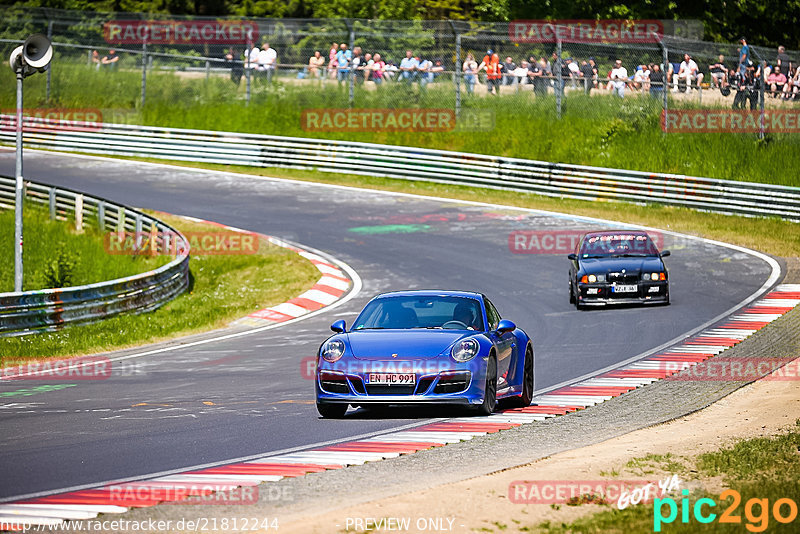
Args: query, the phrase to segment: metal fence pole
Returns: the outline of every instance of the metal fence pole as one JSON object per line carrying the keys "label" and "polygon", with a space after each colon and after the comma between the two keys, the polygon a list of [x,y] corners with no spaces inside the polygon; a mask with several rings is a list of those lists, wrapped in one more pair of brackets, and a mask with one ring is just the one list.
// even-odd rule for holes
{"label": "metal fence pole", "polygon": [[50,220],[55,220],[57,211],[57,197],[56,188],[49,188],[49,212]]}
{"label": "metal fence pole", "polygon": [[663,86],[662,105],[663,113],[665,117],[668,111],[668,102],[669,74],[669,67],[668,50],[666,44],[663,44],[662,48],[663,58],[663,71],[664,81]]}
{"label": "metal fence pole", "polygon": [[251,68],[249,59],[253,44],[249,43],[250,48],[245,50],[245,56],[246,54],[245,62],[246,84],[246,105],[249,105],[251,98]]}
{"label": "metal fence pole", "polygon": [[141,93],[141,107],[144,108],[146,97],[146,87],[147,65],[147,45],[145,40],[142,46],[142,70]]}
{"label": "metal fence pole", "polygon": [[206,76],[205,77],[207,82],[209,80],[210,74],[210,62],[207,60],[206,59],[205,66],[205,72]]}
{"label": "metal fence pole", "polygon": [[461,67],[461,34],[456,32],[456,55],[454,71],[455,93],[455,110],[456,118],[460,117],[461,101],[461,84],[460,84],[462,72]]}
{"label": "metal fence pole", "polygon": [[[355,74],[352,61],[351,59],[349,71],[350,76],[349,91],[349,96],[348,107],[352,108],[354,104],[354,86]],[[348,21],[349,29],[350,29],[349,36],[349,45],[351,53],[353,53],[355,37],[354,25],[354,21]]]}
{"label": "metal fence pole", "polygon": [[23,215],[24,193],[23,168],[23,159],[22,155],[23,147],[23,69],[19,67],[16,73],[17,88],[16,101],[16,177],[15,200],[15,235],[14,239],[15,255],[15,292],[23,291]]}
{"label": "metal fence pole", "polygon": [[556,51],[557,55],[557,59],[554,66],[556,72],[557,80],[556,78],[557,86],[555,89],[557,116],[559,120],[561,119],[562,111],[563,78],[561,69],[562,57],[561,59],[562,51],[562,42],[560,38],[557,38],[557,47]]}
{"label": "metal fence pole", "polygon": [[[52,67],[50,64],[47,68],[46,77],[46,101],[48,102],[50,101],[51,87],[51,81]],[[48,22],[48,29],[47,36],[49,41],[52,42],[52,37],[53,21]]]}
{"label": "metal fence pole", "polygon": [[762,59],[761,64],[761,70],[759,94],[759,105],[760,109],[759,126],[759,139],[764,139],[765,135],[765,99],[766,81],[764,75],[766,64],[766,60]]}

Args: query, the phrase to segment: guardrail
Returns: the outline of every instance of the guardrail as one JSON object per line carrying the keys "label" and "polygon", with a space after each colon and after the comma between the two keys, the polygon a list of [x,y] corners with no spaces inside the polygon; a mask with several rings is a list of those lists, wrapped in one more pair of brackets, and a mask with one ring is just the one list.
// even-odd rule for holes
{"label": "guardrail", "polygon": [[[800,188],[765,184],[575,165],[419,148],[344,141],[142,126],[98,124],[89,128],[74,123],[53,121],[43,125],[41,121],[26,121],[25,144],[30,147],[88,153],[264,167],[284,167],[505,189],[573,199],[651,203],[688,207],[717,213],[778,217],[800,222]],[[13,128],[0,132],[0,142],[13,142]],[[3,124],[14,125],[14,116],[0,115]]]}
{"label": "guardrail", "polygon": [[[25,201],[48,205],[51,219],[74,220],[77,229],[86,228],[88,224],[95,224],[104,231],[134,232],[133,236],[152,239],[152,244],[165,250],[178,250],[176,258],[155,270],[119,279],[80,286],[7,293],[0,293],[0,337],[16,336],[57,330],[68,324],[91,322],[125,312],[141,313],[157,308],[183,292],[189,286],[189,244],[183,235],[165,223],[136,210],[106,200],[63,188],[45,185],[25,180]],[[15,198],[15,179],[0,175],[0,209],[13,209]],[[168,240],[181,240],[182,244],[173,242],[171,247]]]}

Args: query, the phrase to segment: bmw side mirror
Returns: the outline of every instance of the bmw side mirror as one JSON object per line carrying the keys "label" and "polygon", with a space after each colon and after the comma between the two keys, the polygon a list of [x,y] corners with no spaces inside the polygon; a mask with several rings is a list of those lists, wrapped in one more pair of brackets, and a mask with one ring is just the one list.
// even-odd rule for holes
{"label": "bmw side mirror", "polygon": [[660,257],[666,257],[671,255],[671,253],[669,250],[665,250],[660,253]]}
{"label": "bmw side mirror", "polygon": [[509,320],[503,319],[499,321],[498,326],[496,330],[498,334],[503,334],[507,332],[513,332],[516,328],[516,324]]}
{"label": "bmw side mirror", "polygon": [[331,330],[336,333],[342,333],[346,331],[346,323],[345,321],[340,319],[331,324]]}
{"label": "bmw side mirror", "polygon": [[577,260],[577,255],[573,253],[571,253],[566,257],[571,260]]}

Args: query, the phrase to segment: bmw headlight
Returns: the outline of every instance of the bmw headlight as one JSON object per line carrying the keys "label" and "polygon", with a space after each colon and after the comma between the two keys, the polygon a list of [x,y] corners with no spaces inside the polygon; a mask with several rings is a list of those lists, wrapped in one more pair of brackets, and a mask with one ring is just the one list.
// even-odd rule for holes
{"label": "bmw headlight", "polygon": [[597,280],[597,276],[593,274],[589,274],[591,275],[588,275],[588,282],[591,283],[595,283]]}
{"label": "bmw headlight", "polygon": [[605,274],[598,274],[597,277],[597,281],[600,282],[605,282]]}
{"label": "bmw headlight", "polygon": [[650,280],[650,273],[643,273],[642,278],[646,281]]}
{"label": "bmw headlight", "polygon": [[335,362],[341,358],[344,353],[345,347],[343,341],[336,339],[326,342],[322,349],[322,355],[323,359],[329,362]]}
{"label": "bmw headlight", "polygon": [[454,360],[458,362],[465,362],[471,360],[478,353],[479,347],[478,342],[473,339],[465,339],[457,342],[453,347],[451,354]]}

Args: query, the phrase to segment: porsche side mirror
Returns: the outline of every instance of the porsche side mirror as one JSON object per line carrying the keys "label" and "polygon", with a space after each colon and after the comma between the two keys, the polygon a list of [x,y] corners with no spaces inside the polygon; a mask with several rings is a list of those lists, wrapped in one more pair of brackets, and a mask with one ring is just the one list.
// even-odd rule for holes
{"label": "porsche side mirror", "polygon": [[665,250],[660,253],[660,257],[666,257],[671,255],[671,253],[669,250]]}
{"label": "porsche side mirror", "polygon": [[498,326],[496,330],[498,334],[503,334],[507,332],[513,332],[516,328],[516,324],[509,320],[503,319],[499,321]]}
{"label": "porsche side mirror", "polygon": [[573,253],[571,253],[566,257],[571,260],[577,260],[577,255]]}
{"label": "porsche side mirror", "polygon": [[330,327],[333,332],[338,333],[342,333],[346,331],[346,322],[343,320],[338,320],[333,323],[332,323]]}

